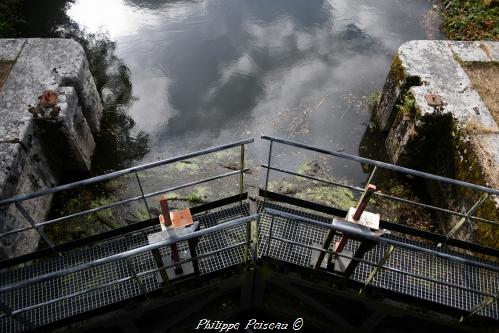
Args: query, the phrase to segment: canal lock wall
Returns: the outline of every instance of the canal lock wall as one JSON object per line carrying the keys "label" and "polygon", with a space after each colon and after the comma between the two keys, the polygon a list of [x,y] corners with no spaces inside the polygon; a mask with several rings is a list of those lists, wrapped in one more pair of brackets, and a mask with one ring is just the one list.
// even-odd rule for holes
{"label": "canal lock wall", "polygon": [[[488,66],[497,66],[499,59],[499,42],[413,41],[403,44],[397,51],[378,102],[374,109],[374,117],[379,128],[385,135],[385,146],[391,161],[396,164],[421,170],[431,173],[493,188],[499,188],[499,132],[497,112],[484,102],[485,98],[477,91],[465,69],[467,65]],[[438,182],[425,181],[426,193],[434,205],[465,213],[480,199],[481,193]],[[489,224],[472,222],[461,227],[454,237],[470,241],[479,242],[483,245],[497,248],[499,237],[496,230]],[[499,217],[499,201],[497,197],[489,196],[475,215],[497,221]],[[458,223],[460,217],[446,214],[434,214],[442,232],[447,233]]]}
{"label": "canal lock wall", "polygon": [[[0,171],[0,200],[19,195],[31,193],[55,186],[75,175],[88,176],[91,166],[91,160],[95,145],[94,135],[99,132],[102,113],[101,99],[95,85],[84,50],[76,41],[65,39],[0,39],[0,61],[11,64],[10,72],[0,91]],[[16,257],[39,248],[40,235],[33,229],[0,238],[0,258]],[[12,203],[11,205],[0,207],[0,233],[6,233],[12,230],[30,226],[29,222]],[[45,220],[50,209],[52,195],[27,200],[21,203],[23,207],[36,223]]]}

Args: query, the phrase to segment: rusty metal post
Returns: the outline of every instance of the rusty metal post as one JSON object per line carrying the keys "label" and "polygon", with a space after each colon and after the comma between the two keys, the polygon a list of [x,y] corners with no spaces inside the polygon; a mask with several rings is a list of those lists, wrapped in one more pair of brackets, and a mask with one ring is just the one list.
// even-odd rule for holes
{"label": "rusty metal post", "polygon": [[[353,221],[357,221],[359,220],[367,205],[372,195],[375,191],[376,190],[376,186],[372,184],[367,184],[366,188],[362,195],[356,208],[356,210],[353,216]],[[347,244],[348,238],[346,235],[343,235],[341,239],[336,244],[334,251],[337,252],[341,253],[346,244]]]}
{"label": "rusty metal post", "polygon": [[[359,219],[366,206],[370,198],[376,188],[376,186],[370,184],[377,170],[377,166],[375,166],[372,171],[367,181],[365,189],[357,207],[356,214],[355,212],[354,218],[359,212],[357,220]],[[336,233],[334,230],[330,230],[327,234],[325,241],[323,245],[323,249],[326,250],[328,249]],[[345,235],[340,240],[336,245],[334,249],[335,252],[341,252],[346,244],[348,239]],[[318,269],[321,265],[326,253],[325,252],[321,252],[318,257],[318,259],[315,265],[315,269]],[[366,193],[371,190],[372,185],[374,187],[374,191],[368,195],[366,197]],[[365,204],[361,207],[363,200],[365,200]]]}
{"label": "rusty metal post", "polygon": [[376,186],[372,184],[368,184],[360,199],[358,206],[356,208],[355,215],[354,213],[353,218],[356,222],[357,221],[359,220],[367,205],[372,195],[376,190]]}

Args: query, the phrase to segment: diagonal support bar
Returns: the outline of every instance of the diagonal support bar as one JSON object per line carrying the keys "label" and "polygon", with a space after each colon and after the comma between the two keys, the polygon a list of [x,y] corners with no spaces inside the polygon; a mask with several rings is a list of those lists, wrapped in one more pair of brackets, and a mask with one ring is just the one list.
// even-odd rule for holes
{"label": "diagonal support bar", "polygon": [[147,292],[146,288],[143,283],[138,276],[136,271],[130,259],[131,258],[125,258],[126,263],[127,267],[130,272],[132,278],[138,285],[141,290],[141,291],[145,298],[149,303],[151,302],[150,298],[147,296]]}
{"label": "diagonal support bar", "polygon": [[448,242],[448,241],[461,227],[466,221],[469,221],[469,217],[475,213],[479,208],[487,199],[489,195],[487,194],[483,194],[477,202],[466,212],[466,216],[462,217],[458,222],[451,230],[447,235],[445,240],[441,243],[437,244],[438,247],[440,247]]}
{"label": "diagonal support bar", "polygon": [[386,262],[389,258],[393,251],[395,247],[393,245],[389,245],[387,251],[383,257],[379,262],[375,268],[371,272],[365,282],[364,286],[359,292],[359,294],[362,294],[365,289],[376,275]]}
{"label": "diagonal support bar", "polygon": [[459,321],[462,322],[466,319],[476,314],[482,310],[483,309],[498,301],[499,295],[498,293],[495,297],[484,297],[484,299],[481,304],[480,304],[473,309],[468,315],[464,316],[461,317]]}
{"label": "diagonal support bar", "polygon": [[21,204],[20,202],[16,202],[15,205],[16,207],[23,216],[29,223],[32,227],[39,235],[43,240],[52,250],[55,253],[60,257],[63,257],[61,253],[55,249],[55,247],[51,241],[45,235],[42,230],[39,230],[36,223],[33,219]]}
{"label": "diagonal support bar", "polygon": [[[363,259],[365,254],[373,248],[376,243],[372,241],[368,240],[364,240],[356,251],[354,255],[354,258],[358,258]],[[356,260],[352,260],[348,265],[345,270],[344,275],[345,278],[350,278],[356,267],[359,265],[360,261]]]}
{"label": "diagonal support bar", "polygon": [[136,170],[135,174],[137,182],[138,183],[141,194],[141,196],[147,211],[150,219],[152,219],[152,216],[148,205],[147,200],[145,197],[145,196],[141,182],[138,174]]}
{"label": "diagonal support bar", "polygon": [[[331,244],[333,239],[336,234],[336,231],[334,230],[329,230],[327,233],[326,238],[323,245],[323,249],[325,250],[329,249],[330,244]],[[314,269],[318,269],[320,268],[326,254],[326,252],[321,251],[315,264]]]}

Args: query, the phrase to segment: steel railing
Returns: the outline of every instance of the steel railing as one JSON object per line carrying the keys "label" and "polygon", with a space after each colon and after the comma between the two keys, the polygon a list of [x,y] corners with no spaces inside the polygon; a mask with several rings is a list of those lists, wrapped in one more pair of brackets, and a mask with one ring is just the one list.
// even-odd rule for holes
{"label": "steel railing", "polygon": [[[498,300],[499,294],[495,294],[485,291],[474,289],[446,281],[438,280],[431,277],[406,271],[386,265],[386,262],[393,250],[393,246],[416,252],[420,252],[430,256],[443,259],[455,263],[486,270],[492,272],[499,273],[499,266],[473,260],[415,245],[384,237],[366,228],[361,228],[357,225],[339,218],[335,218],[330,224],[294,214],[270,208],[264,208],[264,213],[271,215],[267,246],[264,253],[268,256],[271,252],[272,240],[305,248],[333,256],[349,259],[355,262],[366,264],[375,268],[364,282],[364,286],[361,290],[361,293],[372,282],[374,277],[381,269],[397,273],[419,279],[477,294],[491,299],[478,305],[469,311],[468,316],[474,315],[484,308],[493,304]],[[379,262],[373,262],[354,255],[348,255],[329,249],[309,245],[289,239],[275,236],[273,235],[274,223],[274,217],[280,217],[287,223],[294,221],[327,230],[338,232],[363,241],[368,240],[377,243],[383,243],[387,244],[391,247]]]}
{"label": "steel railing", "polygon": [[125,259],[129,268],[129,275],[118,279],[46,301],[17,309],[10,309],[8,305],[0,303],[0,308],[5,314],[0,316],[0,320],[9,316],[33,330],[36,329],[36,325],[23,316],[23,313],[34,309],[77,297],[92,292],[133,280],[139,284],[142,293],[147,299],[147,292],[140,279],[141,277],[160,272],[179,264],[192,262],[243,246],[246,254],[250,252],[251,256],[243,256],[243,261],[254,261],[250,248],[252,243],[250,231],[246,228],[244,241],[219,249],[197,255],[170,265],[161,265],[156,268],[137,273],[131,264],[129,258],[143,253],[152,251],[185,241],[196,239],[243,225],[247,225],[257,219],[257,214],[254,214],[219,224],[218,225],[190,233],[182,236],[174,237],[152,244],[143,246],[89,262],[72,267],[49,273],[26,280],[17,282],[0,287],[0,295],[18,289],[32,286],[48,280],[63,277],[75,273],[91,269],[95,267]]}
{"label": "steel railing", "polygon": [[[245,145],[253,143],[254,139],[252,138],[210,148],[187,154],[122,170],[99,176],[43,190],[33,193],[0,200],[0,208],[9,206],[13,204],[30,225],[5,232],[0,234],[0,238],[5,237],[22,232],[34,229],[40,236],[43,241],[56,253],[60,256],[63,255],[55,249],[55,245],[50,241],[41,228],[48,225],[61,222],[78,217],[96,213],[99,211],[135,202],[142,200],[149,215],[151,217],[148,204],[146,199],[151,197],[189,187],[239,174],[239,193],[243,194],[244,164],[244,155]],[[64,216],[41,222],[37,222],[33,219],[25,208],[22,203],[28,200],[51,195],[60,192],[79,188],[83,186],[100,183],[121,177],[134,173],[141,195],[129,198],[108,204]],[[182,161],[225,150],[240,146],[240,168],[233,171],[172,187],[149,193],[145,193],[139,176],[139,172]]]}
{"label": "steel railing", "polygon": [[370,181],[373,178],[378,168],[389,170],[404,174],[457,186],[464,188],[481,192],[483,194],[473,206],[473,207],[466,212],[460,212],[445,208],[439,207],[429,204],[425,204],[408,199],[382,193],[377,191],[373,193],[375,196],[439,212],[460,217],[462,218],[447,235],[447,239],[453,236],[456,231],[468,220],[486,223],[495,227],[499,227],[499,221],[492,220],[476,216],[474,216],[480,206],[489,198],[499,195],[499,190],[466,182],[440,176],[391,164],[349,154],[316,147],[298,142],[270,136],[263,135],[261,138],[270,142],[267,163],[260,166],[266,170],[265,189],[267,193],[271,170],[281,173],[316,181],[330,185],[345,188],[362,193],[367,189],[341,183],[335,181],[307,175],[272,166],[272,152],[274,143],[279,143],[285,145],[340,158],[373,166],[375,166],[369,177]]}

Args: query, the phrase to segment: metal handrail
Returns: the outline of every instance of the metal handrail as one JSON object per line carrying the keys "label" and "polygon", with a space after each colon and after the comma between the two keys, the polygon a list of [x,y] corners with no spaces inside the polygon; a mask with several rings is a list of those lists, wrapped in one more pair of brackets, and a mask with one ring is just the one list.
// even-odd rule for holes
{"label": "metal handrail", "polygon": [[136,172],[147,170],[152,168],[200,156],[243,145],[255,142],[253,138],[251,138],[215,147],[210,148],[187,154],[171,158],[145,164],[94,177],[71,183],[62,185],[55,187],[46,189],[36,192],[0,200],[0,206],[6,205],[27,200],[46,195],[87,185],[89,185],[108,180]]}
{"label": "metal handrail", "polygon": [[[421,247],[381,237],[365,228],[361,228],[357,225],[341,219],[335,220],[330,224],[305,217],[265,207],[264,212],[270,215],[273,222],[276,216],[286,219],[291,219],[303,223],[341,232],[348,235],[366,239],[371,241],[382,242],[395,246],[421,252],[446,259],[447,260],[488,270],[490,271],[499,272],[499,266],[495,266],[463,258]],[[489,297],[490,301],[485,301],[475,307],[469,311],[468,317],[477,313],[482,309],[496,302],[499,298],[499,294],[495,294],[488,292],[474,289],[453,283],[439,280],[433,278],[399,269],[385,265],[386,260],[390,255],[388,251],[380,262],[376,263],[366,260],[362,257],[357,257],[354,255],[349,256],[336,251],[308,245],[284,238],[272,236],[272,222],[271,224],[268,237],[268,244],[269,248],[272,239],[288,244],[315,250],[321,253],[327,253],[361,263],[376,267],[376,268],[364,282],[364,287],[358,292],[360,293],[368,286],[373,276],[381,269],[424,280],[484,296]]]}
{"label": "metal handrail", "polygon": [[403,173],[428,179],[447,183],[460,186],[467,188],[476,190],[493,195],[499,195],[499,189],[495,189],[462,181],[457,180],[441,176],[431,174],[420,171],[391,164],[353,155],[346,153],[324,149],[285,139],[264,135],[260,137],[264,140],[268,140],[272,142],[276,142],[304,149],[338,157],[350,160],[375,166],[394,171]]}
{"label": "metal handrail", "polygon": [[[165,193],[170,192],[211,181],[230,176],[240,173],[240,171],[232,171],[230,172],[200,180],[161,190],[146,194],[145,195],[137,196],[123,200],[83,211],[76,213],[64,216],[47,221],[41,222],[36,224],[34,228],[37,228],[45,226],[50,224],[57,223],[77,217],[83,216],[91,213],[95,213],[102,210],[111,208],[133,202],[138,201],[142,199],[151,197]],[[19,232],[28,230],[33,229],[33,226],[13,230],[0,234],[0,238],[12,234]]]}
{"label": "metal handrail", "polygon": [[220,224],[212,227],[196,231],[189,234],[177,237],[171,237],[168,239],[153,244],[147,245],[99,259],[76,266],[53,272],[30,279],[0,287],[0,294],[13,290],[28,286],[49,279],[56,278],[101,265],[122,259],[131,257],[138,254],[168,246],[180,242],[217,232],[244,224],[246,224],[257,219],[258,214],[251,215]]}
{"label": "metal handrail", "polygon": [[[285,243],[306,248],[312,250],[329,254],[348,259],[362,263],[372,266],[377,266],[378,264],[374,262],[361,258],[349,255],[344,254],[340,252],[325,249],[320,247],[312,246],[294,241],[280,237],[274,236],[268,238]],[[435,283],[443,284],[448,286],[467,291],[494,298],[495,294],[490,293],[479,290],[469,288],[458,285],[453,283],[441,281],[430,277],[405,271],[395,268],[383,265],[379,268],[405,275],[424,280]],[[18,313],[15,310],[14,313]]]}
{"label": "metal handrail", "polygon": [[[172,191],[235,175],[240,173],[240,194],[242,195],[243,189],[244,157],[244,145],[254,142],[252,138],[210,148],[187,154],[122,170],[99,176],[47,189],[26,195],[22,195],[7,199],[0,200],[0,207],[14,203],[16,207],[30,224],[28,227],[23,227],[8,231],[0,234],[0,238],[28,230],[35,230],[56,255],[62,256],[62,254],[55,249],[55,245],[46,237],[40,227],[97,212],[102,210],[142,200],[151,219],[151,215],[148,204],[146,199],[158,195]],[[47,221],[37,223],[22,206],[20,202],[30,199],[59,192],[105,181],[117,178],[134,172],[141,194],[141,195],[122,200],[109,204],[89,209],[57,218]],[[139,177],[138,172],[184,160],[220,151],[240,146],[241,148],[241,166],[239,170],[210,177],[169,188],[145,194]]]}
{"label": "metal handrail", "polygon": [[326,223],[297,215],[269,208],[265,208],[265,212],[273,216],[278,216],[282,218],[296,220],[301,222],[336,231],[352,236],[383,243],[389,244],[414,251],[421,252],[461,264],[468,265],[487,270],[497,272],[499,273],[499,266],[492,265],[464,258],[418,246],[398,241],[380,236],[366,229],[360,229],[359,226],[340,218],[334,218],[340,221],[344,221],[347,223],[339,223],[335,221],[331,224]]}
{"label": "metal handrail", "polygon": [[[379,191],[375,191],[373,195],[388,199],[405,203],[449,214],[461,217],[464,217],[481,222],[487,223],[495,226],[499,226],[499,222],[494,221],[471,215],[466,214],[435,206],[418,202],[411,200],[398,197],[386,194]],[[274,167],[270,167],[265,164],[261,164],[261,167],[267,169],[279,172],[320,182],[331,185],[348,189],[359,192],[363,192],[365,190],[360,187],[343,184],[342,183],[298,173],[287,170],[280,168]]]}

